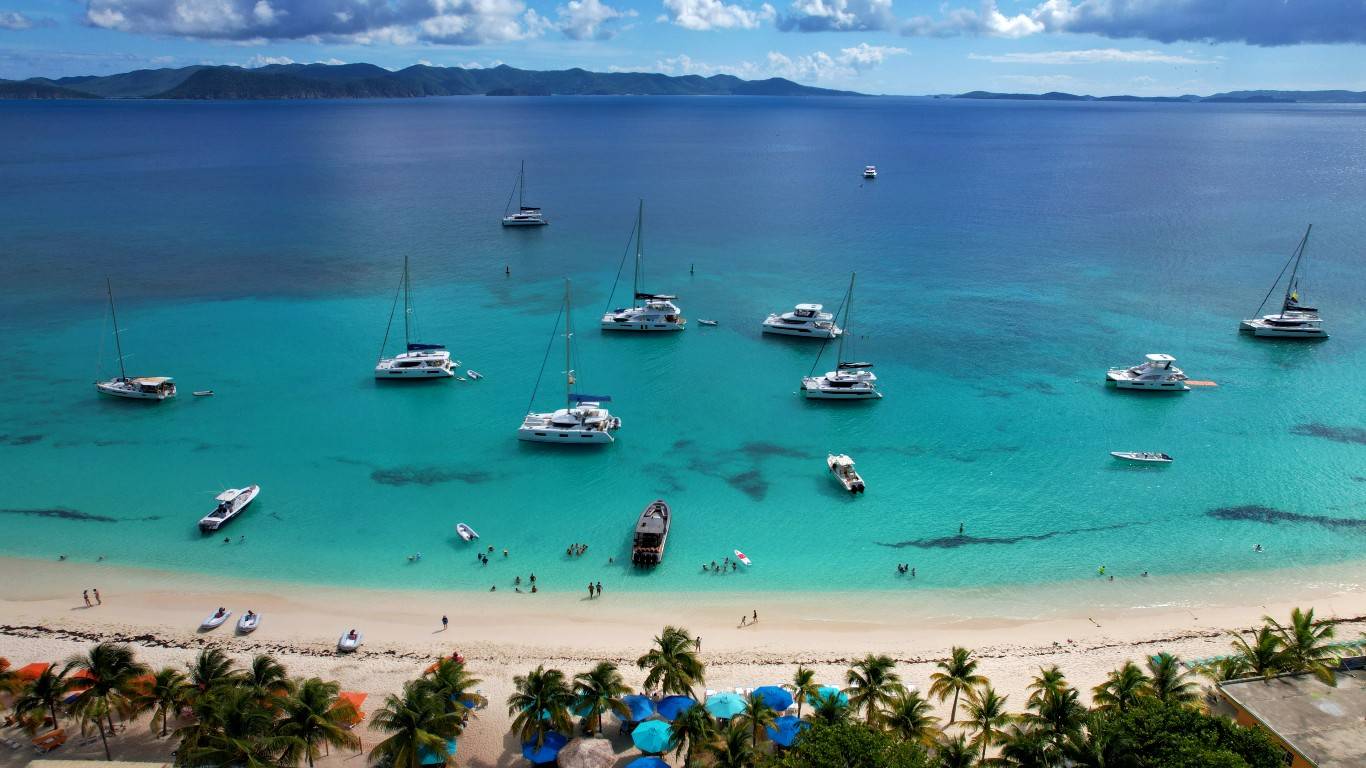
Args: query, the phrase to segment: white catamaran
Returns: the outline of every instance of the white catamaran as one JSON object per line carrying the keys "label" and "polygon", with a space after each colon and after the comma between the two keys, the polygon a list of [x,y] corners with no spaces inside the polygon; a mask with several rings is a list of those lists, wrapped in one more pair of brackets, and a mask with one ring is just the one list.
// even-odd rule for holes
{"label": "white catamaran", "polygon": [[[566,279],[564,297],[560,316],[564,319],[566,407],[547,413],[531,412],[550,351],[548,346],[526,416],[517,433],[518,440],[565,444],[601,444],[615,442],[612,432],[621,426],[621,421],[601,405],[612,400],[610,396],[579,394],[574,391],[576,383],[573,360],[570,282]],[[560,323],[558,317],[551,336],[559,329]]]}
{"label": "white catamaran", "polygon": [[542,226],[550,223],[544,217],[541,208],[525,205],[525,164],[523,160],[514,193],[518,199],[519,205],[515,213],[511,209],[511,195],[505,210],[505,214],[502,220],[502,226],[509,227]]}
{"label": "white catamaran", "polygon": [[172,377],[154,376],[129,377],[126,373],[121,345],[120,331],[112,295],[112,285],[107,277],[106,283],[111,316],[114,327],[114,336],[120,376],[94,383],[99,393],[122,398],[160,401],[176,396],[177,390]]}
{"label": "white catamaran", "polygon": [[[411,342],[412,311],[408,260],[405,256],[402,280],[395,298],[375,369],[375,378],[380,379],[425,379],[454,377],[460,361],[452,361],[448,350],[441,344]],[[387,359],[384,355],[400,295],[405,308],[404,321],[404,333],[405,351]]]}
{"label": "white catamaran", "polygon": [[[1255,337],[1322,340],[1329,337],[1321,326],[1322,321],[1317,308],[1303,305],[1300,298],[1300,285],[1301,269],[1312,224],[1310,226],[1259,306],[1255,318],[1242,320],[1239,331],[1252,333]],[[1274,314],[1260,315],[1261,310],[1278,285],[1287,268],[1292,269],[1282,301],[1281,312]]]}
{"label": "white catamaran", "polygon": [[[601,319],[602,330],[641,331],[680,331],[685,329],[686,321],[674,300],[677,296],[642,292],[640,288],[643,253],[643,199],[640,203],[635,230],[635,241],[636,245],[633,284],[634,301],[643,302],[638,306],[606,310]],[[613,295],[617,288],[614,282]],[[609,307],[612,298],[609,294]],[[626,258],[624,254],[622,267]],[[618,281],[621,270],[619,266]]]}
{"label": "white catamaran", "polygon": [[852,299],[856,272],[851,277],[850,285],[844,303],[843,333],[839,334],[837,369],[818,376],[812,375],[820,361],[825,345],[818,353],[810,374],[801,380],[801,393],[805,398],[850,400],[877,399],[883,396],[877,388],[877,375],[872,371],[873,363],[845,360],[846,339],[850,337]]}

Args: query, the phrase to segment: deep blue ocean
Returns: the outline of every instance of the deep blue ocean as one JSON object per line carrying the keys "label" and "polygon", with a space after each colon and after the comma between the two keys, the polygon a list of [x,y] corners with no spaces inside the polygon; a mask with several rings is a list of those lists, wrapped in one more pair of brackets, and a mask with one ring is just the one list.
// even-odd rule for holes
{"label": "deep blue ocean", "polygon": [[[618,591],[892,589],[895,563],[915,564],[920,588],[1060,582],[1108,574],[1193,574],[1361,562],[1366,543],[1366,108],[1353,106],[985,102],[904,98],[468,98],[400,102],[0,102],[0,363],[8,376],[0,411],[0,553],[295,580],[391,587],[482,589],[534,569],[544,589],[575,589],[610,556],[625,562],[635,515],[656,496],[670,501],[676,517],[664,566],[645,575],[620,565],[608,579]],[[532,394],[566,276],[574,285],[580,388],[609,394],[624,425],[612,447],[575,451],[519,443],[513,436]],[[857,356],[876,362],[885,399],[869,403],[806,402],[795,394],[820,345],[759,335],[759,321],[800,301],[838,305],[853,270],[860,276],[854,315]],[[405,256],[410,260],[419,340],[443,342],[484,380],[379,386],[371,377]],[[645,199],[646,289],[677,294],[692,327],[672,336],[605,335],[597,329],[641,199]],[[1311,222],[1303,291],[1323,312],[1331,340],[1312,344],[1259,341],[1238,333]],[[91,382],[115,369],[104,279],[113,281],[130,373],[174,375],[182,396],[159,406],[97,397]],[[1106,367],[1138,363],[1146,352],[1170,352],[1190,376],[1220,385],[1170,398],[1118,393],[1102,386]],[[195,526],[221,488],[259,482],[263,495],[222,537],[201,537]],[[522,160],[531,204],[542,205],[553,224],[530,232],[498,226]],[[824,468],[830,451],[851,453],[869,485],[865,496],[850,499]],[[452,532],[456,521],[471,523],[499,552],[487,567]],[[1177,457],[1167,468],[1122,466],[1109,450],[1162,450]],[[721,577],[699,569],[740,548],[754,567]],[[535,407],[556,407],[556,385],[545,385]],[[573,542],[590,545],[583,559],[564,557]],[[552,353],[547,382],[563,368]]]}

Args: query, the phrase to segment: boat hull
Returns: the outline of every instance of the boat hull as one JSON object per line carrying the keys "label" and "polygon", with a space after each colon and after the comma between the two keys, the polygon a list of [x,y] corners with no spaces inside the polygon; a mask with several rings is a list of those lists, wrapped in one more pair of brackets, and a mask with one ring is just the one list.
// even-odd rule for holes
{"label": "boat hull", "polygon": [[1255,327],[1251,330],[1255,337],[1264,338],[1296,339],[1305,340],[1323,340],[1329,338],[1329,334],[1320,329],[1312,330],[1304,329],[1300,330]]}
{"label": "boat hull", "polygon": [[230,522],[243,513],[259,494],[260,490],[259,485],[247,486],[241,497],[241,503],[236,505],[226,517],[219,519],[202,518],[198,524],[200,531],[205,534],[219,531]]}
{"label": "boat hull", "polygon": [[160,401],[175,397],[177,392],[173,386],[168,392],[164,390],[148,391],[129,388],[114,381],[97,382],[95,386],[100,393],[109,396],[127,399]]}
{"label": "boat hull", "polygon": [[833,387],[823,386],[818,382],[812,379],[803,379],[801,394],[808,399],[855,400],[873,400],[882,398],[882,393],[875,388],[867,385],[863,385],[856,387]]}
{"label": "boat hull", "polygon": [[646,321],[617,321],[604,319],[600,324],[601,330],[614,331],[635,331],[639,332],[676,331],[683,331],[686,327],[686,323],[682,322],[675,323]]}
{"label": "boat hull", "polygon": [[761,331],[768,334],[821,339],[832,339],[839,337],[840,331],[828,328],[790,328],[763,322]]}
{"label": "boat hull", "polygon": [[1171,393],[1189,391],[1190,387],[1183,382],[1172,382],[1152,383],[1138,382],[1119,379],[1107,379],[1107,384],[1117,389],[1136,391],[1163,392]]}
{"label": "boat hull", "polygon": [[609,444],[614,442],[614,437],[609,432],[602,430],[592,430],[572,429],[566,430],[538,427],[520,427],[517,436],[519,440],[530,442],[552,443],[567,445],[594,445]]}
{"label": "boat hull", "polygon": [[534,227],[545,226],[549,224],[549,220],[511,220],[506,218],[502,220],[502,226],[507,227]]}
{"label": "boat hull", "polygon": [[381,365],[375,368],[375,378],[382,380],[423,380],[455,377],[456,373],[453,367],[423,368],[412,368],[402,369],[385,367]]}

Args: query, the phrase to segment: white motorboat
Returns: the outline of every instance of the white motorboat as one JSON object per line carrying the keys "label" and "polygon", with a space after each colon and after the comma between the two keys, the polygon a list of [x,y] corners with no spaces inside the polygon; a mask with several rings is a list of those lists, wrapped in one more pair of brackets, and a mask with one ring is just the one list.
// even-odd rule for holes
{"label": "white motorboat", "polygon": [[820,361],[825,345],[818,354],[809,374],[801,380],[801,392],[804,397],[811,399],[854,400],[880,399],[883,395],[877,388],[877,375],[872,371],[873,363],[846,360],[846,342],[850,337],[852,300],[855,276],[851,274],[850,286],[845,298],[844,333],[840,333],[836,369],[820,375],[813,375]]}
{"label": "white motorboat", "polygon": [[347,632],[342,634],[339,639],[337,645],[338,652],[353,652],[359,648],[363,642],[363,634],[353,628]]}
{"label": "white motorboat", "polygon": [[827,458],[827,466],[835,477],[843,486],[846,490],[854,494],[864,493],[866,487],[863,480],[857,471],[853,459],[847,455],[841,454],[830,454]]}
{"label": "white motorboat", "polygon": [[205,533],[217,531],[245,510],[247,506],[256,498],[260,491],[260,485],[252,485],[242,488],[233,488],[225,490],[216,497],[217,505],[213,511],[201,518],[198,524],[201,532]]}
{"label": "white motorboat", "polygon": [[465,373],[470,380],[478,380],[483,378],[483,374],[480,373],[471,369],[467,369]]}
{"label": "white motorboat", "polygon": [[[625,331],[680,331],[686,329],[686,321],[681,310],[674,302],[677,297],[673,295],[643,292],[640,288],[643,257],[643,199],[640,203],[635,230],[635,256],[633,286],[633,300],[639,303],[632,306],[605,311],[600,322],[602,330]],[[615,282],[609,298],[609,306],[616,289]],[[623,254],[623,264],[619,266],[618,280],[626,258]]]}
{"label": "white motorboat", "polygon": [[877,177],[878,173],[876,167],[872,165],[866,165],[863,171],[864,178],[873,179]]}
{"label": "white motorboat", "polygon": [[[612,400],[610,396],[575,393],[575,372],[572,366],[572,328],[570,283],[566,280],[562,316],[564,320],[566,407],[547,413],[528,412],[517,432],[518,439],[523,441],[587,445],[615,442],[612,432],[621,427],[621,421],[601,405]],[[533,391],[531,402],[535,403],[536,391]],[[548,354],[542,365],[543,374]],[[558,320],[553,332],[559,330]]]}
{"label": "white motorboat", "polygon": [[200,390],[192,392],[195,397],[211,397],[215,394],[213,390]]}
{"label": "white motorboat", "polygon": [[121,330],[118,323],[112,292],[112,282],[107,278],[107,290],[120,376],[95,382],[96,390],[103,394],[121,398],[162,401],[174,397],[178,393],[172,377],[158,376],[141,376],[131,377],[127,375],[121,345]]}
{"label": "white motorboat", "polygon": [[1321,325],[1322,321],[1317,308],[1303,305],[1300,296],[1300,279],[1302,275],[1302,266],[1312,225],[1310,225],[1258,309],[1259,314],[1288,267],[1291,271],[1279,313],[1263,315],[1241,321],[1239,331],[1252,333],[1255,337],[1270,338],[1320,340],[1329,338]]}
{"label": "white motorboat", "polygon": [[699,319],[698,322],[700,325],[707,326],[718,326],[718,321],[714,320],[706,319]]}
{"label": "white motorboat", "polygon": [[1175,358],[1166,354],[1146,354],[1146,361],[1139,365],[1127,368],[1111,368],[1107,373],[1106,380],[1108,384],[1117,388],[1154,391],[1187,391],[1191,388],[1185,383],[1188,378],[1183,371],[1175,366]]}
{"label": "white motorboat", "polygon": [[232,612],[224,608],[220,607],[202,622],[199,628],[203,631],[212,630],[223,624],[230,616]]}
{"label": "white motorboat", "polygon": [[478,533],[468,525],[462,522],[456,525],[456,531],[462,540],[468,542],[479,538]]}
{"label": "white motorboat", "polygon": [[[375,367],[375,378],[387,380],[411,380],[455,377],[460,361],[451,359],[450,353],[442,344],[419,343],[411,340],[413,316],[408,260],[405,255],[402,279],[396,295],[377,363]],[[401,294],[405,309],[404,318],[404,334],[405,350],[387,359],[384,354]]]}
{"label": "white motorboat", "polygon": [[511,211],[511,195],[505,210],[505,214],[502,220],[502,227],[531,227],[547,225],[548,221],[544,216],[541,208],[525,205],[525,164],[523,160],[514,193],[518,199],[519,205],[516,211]]}
{"label": "white motorboat", "polygon": [[780,314],[772,313],[762,322],[762,331],[765,333],[826,339],[838,337],[843,331],[835,324],[832,314],[824,312],[822,304],[805,303],[796,305],[793,311]]}
{"label": "white motorboat", "polygon": [[1167,453],[1154,452],[1113,451],[1109,454],[1118,459],[1126,461],[1153,463],[1170,463],[1174,460]]}
{"label": "white motorboat", "polygon": [[236,627],[238,634],[249,634],[257,629],[259,625],[260,615],[250,610],[239,618]]}

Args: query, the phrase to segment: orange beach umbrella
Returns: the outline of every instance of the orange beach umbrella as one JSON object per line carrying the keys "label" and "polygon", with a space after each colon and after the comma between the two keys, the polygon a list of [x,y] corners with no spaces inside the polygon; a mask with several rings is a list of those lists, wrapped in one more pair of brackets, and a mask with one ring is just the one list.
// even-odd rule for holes
{"label": "orange beach umbrella", "polygon": [[34,662],[23,667],[16,671],[16,676],[21,680],[31,682],[39,678],[48,668],[52,666],[50,663],[38,662]]}
{"label": "orange beach umbrella", "polygon": [[343,691],[338,694],[338,701],[334,708],[337,709],[348,706],[354,711],[354,715],[350,723],[351,727],[363,721],[365,717],[365,713],[360,709],[367,697],[367,694],[362,692]]}

